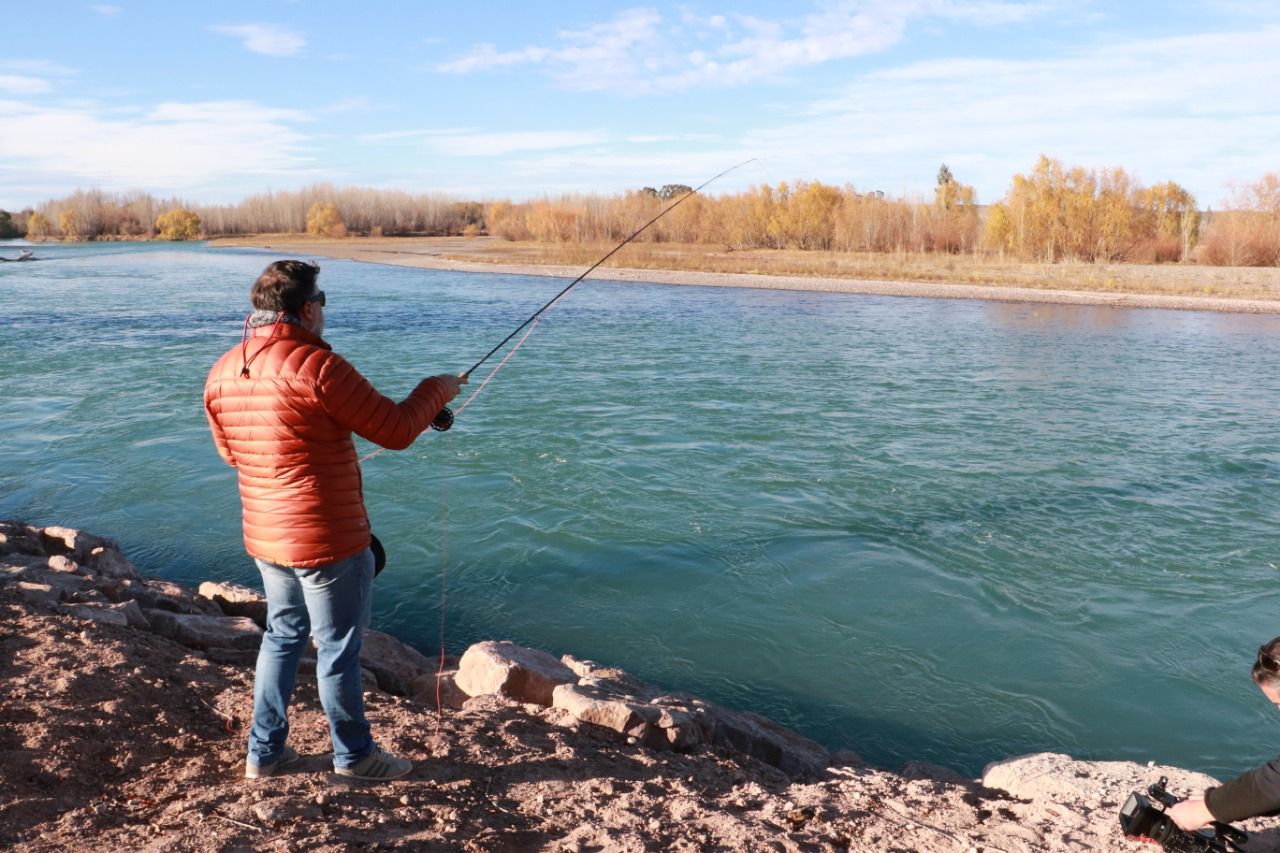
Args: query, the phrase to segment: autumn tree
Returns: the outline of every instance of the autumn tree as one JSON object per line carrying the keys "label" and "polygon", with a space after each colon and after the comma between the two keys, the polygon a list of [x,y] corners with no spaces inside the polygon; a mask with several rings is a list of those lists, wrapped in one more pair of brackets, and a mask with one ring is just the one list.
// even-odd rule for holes
{"label": "autumn tree", "polygon": [[199,215],[192,211],[184,208],[175,208],[160,215],[156,221],[156,229],[161,240],[183,241],[197,238],[200,234],[201,222]]}
{"label": "autumn tree", "polygon": [[1143,241],[1127,256],[1127,260],[1142,261],[1187,260],[1199,237],[1200,217],[1194,196],[1175,182],[1168,181],[1145,188],[1140,188],[1135,195],[1139,229],[1144,236]]}
{"label": "autumn tree", "polygon": [[978,225],[978,210],[974,187],[958,183],[948,166],[944,162],[938,171],[934,202],[930,215],[928,245],[931,250],[955,253],[970,249],[977,243]]}
{"label": "autumn tree", "polygon": [[347,236],[347,227],[340,214],[336,202],[315,202],[310,207],[306,216],[306,232],[311,235],[335,238]]}
{"label": "autumn tree", "polygon": [[1250,266],[1280,266],[1280,174],[1268,173],[1255,183],[1234,187],[1224,210],[1213,214],[1200,247],[1199,258],[1204,263],[1219,265]]}
{"label": "autumn tree", "polygon": [[1121,168],[1089,170],[1079,166],[1067,168],[1061,162],[1042,155],[1029,175],[1015,174],[1012,186],[1002,201],[989,212],[983,242],[990,248],[1010,252],[1018,257],[1052,262],[1068,258],[1096,261],[1118,260],[1127,257],[1151,235],[1151,220],[1144,215],[1142,188]]}
{"label": "autumn tree", "polygon": [[65,239],[78,240],[82,238],[82,222],[76,211],[68,209],[60,212],[59,217],[59,227],[62,234]]}
{"label": "autumn tree", "polygon": [[39,241],[48,239],[54,235],[53,230],[53,225],[47,217],[38,212],[32,212],[28,218],[26,229],[28,239]]}

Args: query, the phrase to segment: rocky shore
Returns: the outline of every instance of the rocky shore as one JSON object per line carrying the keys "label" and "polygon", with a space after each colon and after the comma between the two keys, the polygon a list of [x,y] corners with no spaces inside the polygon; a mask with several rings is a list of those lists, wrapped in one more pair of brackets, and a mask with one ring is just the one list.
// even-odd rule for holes
{"label": "rocky shore", "polygon": [[[252,782],[241,779],[255,655],[266,605],[253,590],[210,582],[194,591],[165,580],[143,578],[113,541],[68,528],[0,522],[0,848],[37,851],[442,850],[509,851],[774,850],[1041,851],[1145,850],[1120,834],[1116,811],[1129,794],[1166,775],[1174,792],[1198,791],[1212,780],[1181,769],[1120,762],[1085,762],[1050,753],[992,763],[978,780],[919,763],[892,770],[867,766],[852,752],[829,754],[823,747],[760,716],[660,689],[602,664],[493,641],[475,644],[458,659],[430,659],[385,633],[371,632],[363,654],[369,715],[382,745],[416,760],[410,776],[382,786],[347,782],[329,772],[327,728],[307,662],[295,695],[291,742],[305,758],[282,775]],[[1252,822],[1250,851],[1280,849],[1280,830],[1267,820]]]}

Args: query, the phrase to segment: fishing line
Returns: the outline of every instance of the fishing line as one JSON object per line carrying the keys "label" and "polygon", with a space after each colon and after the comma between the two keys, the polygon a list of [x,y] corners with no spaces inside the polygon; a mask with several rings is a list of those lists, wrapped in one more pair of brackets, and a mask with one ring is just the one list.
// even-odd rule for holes
{"label": "fishing line", "polygon": [[[567,295],[570,290],[634,239],[689,198],[723,176],[755,160],[751,158],[719,173],[683,195],[633,232],[555,295],[460,376],[467,378],[523,330],[524,334],[457,409],[459,414],[469,406],[528,339],[539,323],[542,315]],[[446,663],[446,641],[445,634],[447,599],[448,509],[448,457],[442,463],[443,482],[441,489],[442,512],[440,596],[439,659],[435,690],[437,716],[435,725],[434,746],[438,751],[441,744],[441,723],[443,716],[443,679]],[[439,431],[446,431],[453,425],[455,414],[445,406],[430,426]],[[386,448],[380,448],[358,460],[362,463],[380,454]]]}
{"label": "fishing line", "polygon": [[[756,158],[750,158],[722,171],[688,192],[647,221],[594,263],[518,326],[500,342],[460,376],[467,378],[528,326],[524,335],[455,412],[447,407],[443,408],[430,426],[437,431],[446,431],[452,427],[456,414],[464,410],[477,396],[528,339],[543,314],[567,295],[569,291],[634,239],[685,201],[718,179],[752,162],[756,162]],[[358,459],[362,463],[381,454],[387,448],[380,448]]]}
{"label": "fishing line", "polygon": [[748,163],[753,162],[756,158],[752,158],[735,165],[714,176],[682,196],[676,201],[664,209],[622,241],[609,252],[598,260],[519,326],[461,376],[468,376],[490,358],[526,326],[533,322],[544,312],[553,305],[593,271],[655,223],[688,199],[716,180]]}

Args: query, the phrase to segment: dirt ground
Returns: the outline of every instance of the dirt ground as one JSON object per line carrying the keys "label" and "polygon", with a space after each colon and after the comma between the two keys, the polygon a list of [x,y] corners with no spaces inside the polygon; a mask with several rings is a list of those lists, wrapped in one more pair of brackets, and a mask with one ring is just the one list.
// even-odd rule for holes
{"label": "dirt ground", "polygon": [[[1090,764],[1052,755],[1008,764],[1004,777],[1013,794],[922,766],[895,773],[854,764],[831,766],[820,778],[792,779],[769,765],[717,748],[686,754],[650,750],[553,709],[482,695],[442,714],[404,698],[370,691],[367,708],[381,745],[416,760],[411,775],[382,785],[346,782],[330,773],[327,730],[311,677],[303,676],[296,694],[290,740],[305,758],[277,777],[243,780],[245,726],[251,709],[252,666],[213,663],[200,653],[142,629],[90,621],[20,598],[12,585],[0,584],[0,847],[26,851],[314,851],[383,850],[548,851],[1041,851],[1150,850],[1120,836],[1116,813],[1128,793],[1164,772],[1194,784],[1182,770],[1127,764]],[[1278,833],[1264,825],[1256,850],[1276,849]]]}

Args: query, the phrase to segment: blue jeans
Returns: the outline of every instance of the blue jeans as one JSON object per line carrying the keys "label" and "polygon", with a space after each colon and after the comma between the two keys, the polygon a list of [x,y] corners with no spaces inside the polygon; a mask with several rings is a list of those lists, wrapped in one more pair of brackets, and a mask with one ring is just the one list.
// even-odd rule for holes
{"label": "blue jeans", "polygon": [[261,766],[279,760],[289,732],[287,713],[301,656],[307,650],[309,637],[314,636],[317,649],[317,675],[319,698],[329,721],[335,768],[352,766],[375,748],[364,712],[360,650],[370,617],[374,557],[369,549],[356,555],[318,568],[300,569],[280,566],[260,559],[255,561],[261,573],[268,605],[267,628],[258,655],[254,686],[254,715],[248,741],[249,762]]}

